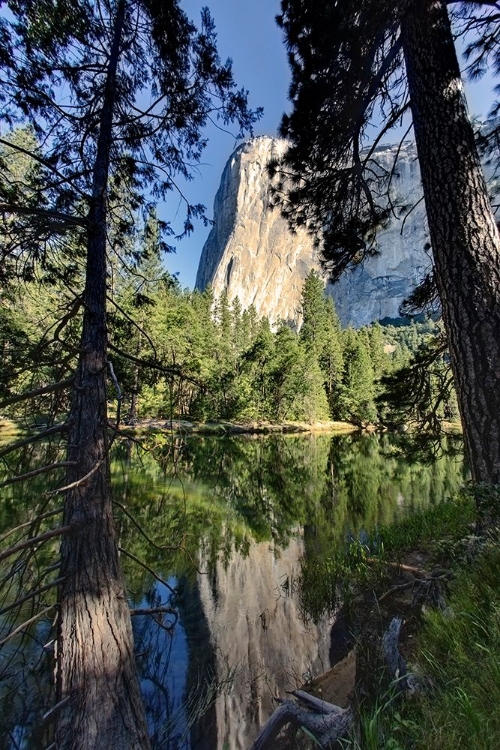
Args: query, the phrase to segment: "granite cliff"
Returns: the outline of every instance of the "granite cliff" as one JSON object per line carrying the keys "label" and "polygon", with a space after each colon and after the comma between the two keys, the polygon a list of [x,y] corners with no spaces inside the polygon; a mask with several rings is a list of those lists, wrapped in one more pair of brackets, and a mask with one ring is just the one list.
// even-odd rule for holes
{"label": "granite cliff", "polygon": [[[244,308],[254,305],[260,316],[268,316],[271,321],[285,319],[297,322],[300,318],[300,300],[303,280],[312,268],[319,269],[319,262],[310,237],[302,229],[292,234],[278,210],[269,208],[269,179],[266,168],[268,161],[285,150],[286,142],[263,136],[247,141],[235,150],[226,165],[214,203],[214,224],[202,252],[195,286],[201,290],[211,283],[216,297],[226,288],[230,302],[237,296]],[[405,221],[396,218],[378,237],[379,254],[355,269],[346,272],[336,285],[327,285],[326,292],[333,297],[343,324],[360,326],[375,320],[398,317],[399,306],[432,265],[424,248],[427,241],[425,211],[421,197],[420,179],[415,145],[406,141],[400,149],[392,184],[393,195],[409,205],[418,204]],[[391,169],[397,146],[380,146],[375,155],[381,167]]]}
{"label": "granite cliff", "polygon": [[235,150],[226,164],[214,203],[214,224],[202,251],[195,286],[202,290],[210,283],[217,297],[226,288],[231,302],[237,295],[244,309],[253,304],[260,316],[267,316],[273,321],[281,319],[296,320],[300,314],[300,300],[303,281],[311,269],[319,266],[312,248],[311,239],[304,230],[293,235],[279,211],[269,208],[269,180],[266,167],[269,160],[283,152],[286,142],[266,137],[259,137],[244,143]]}

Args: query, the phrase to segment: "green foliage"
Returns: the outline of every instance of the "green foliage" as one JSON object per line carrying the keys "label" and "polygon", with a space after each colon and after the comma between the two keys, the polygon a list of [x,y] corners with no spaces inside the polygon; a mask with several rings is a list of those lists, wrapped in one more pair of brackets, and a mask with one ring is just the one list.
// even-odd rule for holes
{"label": "green foliage", "polygon": [[414,328],[412,332],[412,355],[405,366],[386,376],[383,380],[384,391],[380,399],[388,406],[388,420],[394,424],[411,423],[418,425],[421,430],[437,435],[441,433],[441,424],[444,419],[458,421],[459,416],[446,341],[442,331],[438,330],[432,335],[425,336],[419,341]]}
{"label": "green foliage", "polygon": [[[357,510],[363,520],[361,528],[357,527],[355,498],[359,496],[357,487],[349,486],[349,510],[351,537],[346,544],[337,539],[329,554],[307,556],[303,561],[298,582],[302,607],[306,616],[316,621],[326,612],[333,614],[341,602],[349,606],[353,590],[375,577],[377,573],[377,561],[400,559],[404,553],[421,548],[432,548],[438,556],[442,552],[436,540],[443,540],[443,553],[448,562],[452,551],[469,533],[470,525],[476,516],[475,504],[467,497],[457,497],[459,482],[449,488],[455,497],[435,505],[415,508],[407,517],[397,518],[382,517],[382,522],[370,515],[369,509],[376,507],[377,500],[387,493],[387,486],[383,489],[381,494],[375,493],[368,500],[369,506]],[[377,473],[376,461],[371,461],[372,472]]]}
{"label": "green foliage", "polygon": [[344,386],[341,401],[341,408],[343,416],[356,423],[376,421],[377,414],[374,400],[375,396],[374,373],[371,361],[369,340],[360,332],[355,332],[349,327],[344,333]]}

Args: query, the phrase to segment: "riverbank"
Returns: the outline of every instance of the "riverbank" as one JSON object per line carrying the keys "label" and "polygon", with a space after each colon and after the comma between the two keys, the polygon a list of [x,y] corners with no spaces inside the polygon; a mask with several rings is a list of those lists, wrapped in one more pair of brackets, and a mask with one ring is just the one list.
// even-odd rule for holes
{"label": "riverbank", "polygon": [[[356,729],[341,747],[356,750],[380,750],[387,748],[415,750],[468,748],[478,750],[500,746],[500,722],[496,710],[500,696],[500,541],[497,507],[500,497],[496,489],[476,488],[460,498],[422,512],[380,532],[377,555],[367,546],[364,556],[357,553],[357,563],[344,568],[344,590],[350,593],[339,613],[332,638],[338,645],[337,662],[333,668],[304,687],[308,692],[336,705],[354,707]],[[403,621],[399,645],[400,653],[418,679],[419,689],[415,694],[401,693],[397,680],[389,681],[381,647],[382,636],[395,616]]]}
{"label": "riverbank", "polygon": [[229,435],[248,434],[252,435],[317,433],[324,432],[340,434],[359,431],[360,427],[350,423],[337,421],[329,421],[310,423],[289,421],[280,423],[274,423],[265,421],[243,422],[218,421],[210,422],[198,422],[183,420],[143,419],[131,425],[123,425],[120,432],[138,434],[152,432],[170,432],[205,435]]}

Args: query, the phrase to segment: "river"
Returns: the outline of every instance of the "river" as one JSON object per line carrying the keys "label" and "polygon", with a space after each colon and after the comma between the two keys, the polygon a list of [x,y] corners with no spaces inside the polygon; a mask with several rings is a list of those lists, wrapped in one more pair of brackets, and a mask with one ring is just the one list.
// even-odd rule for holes
{"label": "river", "polygon": [[[272,695],[281,695],[331,667],[335,648],[331,635],[333,617],[327,612],[310,617],[300,589],[300,572],[303,561],[328,556],[349,538],[358,538],[399,517],[454,496],[466,477],[461,456],[443,456],[430,465],[408,461],[398,450],[398,437],[386,435],[310,435],[302,436],[230,437],[154,437],[150,442],[151,452],[143,453],[133,444],[119,446],[114,453],[112,470],[121,547],[158,575],[159,581],[130,557],[122,555],[131,607],[170,607],[176,614],[133,617],[138,666],[154,750],[246,750],[272,709]],[[0,748],[45,748],[46,737],[39,729],[40,713],[51,705],[49,658],[40,655],[48,624],[38,624],[17,658],[18,667],[4,679]],[[21,522],[30,497],[14,489],[0,517],[3,526]],[[27,666],[29,677],[16,679]]]}

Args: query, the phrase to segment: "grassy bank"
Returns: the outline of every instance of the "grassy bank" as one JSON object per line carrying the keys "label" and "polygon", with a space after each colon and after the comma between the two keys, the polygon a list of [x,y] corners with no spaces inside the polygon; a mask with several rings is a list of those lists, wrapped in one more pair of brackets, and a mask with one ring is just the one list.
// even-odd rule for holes
{"label": "grassy bank", "polygon": [[139,434],[153,431],[164,432],[179,432],[189,434],[216,435],[263,434],[284,433],[297,434],[309,432],[326,432],[345,433],[357,431],[358,427],[350,423],[344,422],[318,422],[314,423],[290,422],[275,423],[266,421],[242,422],[217,421],[211,422],[194,422],[175,420],[144,419],[139,421],[133,426],[122,426],[123,433],[129,431],[134,434]]}
{"label": "grassy bank", "polygon": [[[442,609],[425,606],[411,647],[409,667],[419,675],[421,688],[417,694],[402,698],[394,685],[388,687],[381,674],[375,682],[380,690],[358,697],[358,727],[355,737],[344,741],[343,747],[355,750],[457,750],[492,750],[500,747],[500,569],[500,538],[492,518],[499,495],[478,490],[483,503],[476,534],[470,524],[476,514],[474,501],[478,491],[461,498],[457,503],[446,503],[382,531],[379,536],[381,562],[392,558],[402,560],[415,546],[427,553],[429,561],[446,569],[451,579],[447,586],[446,606]],[[372,566],[370,584],[377,586]]]}

